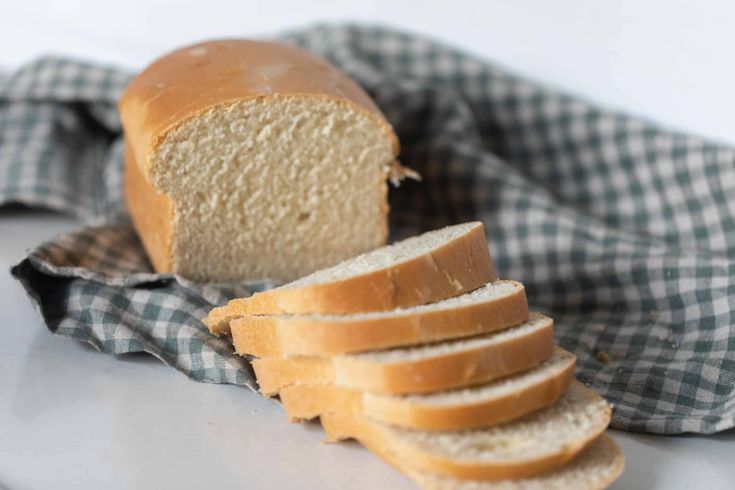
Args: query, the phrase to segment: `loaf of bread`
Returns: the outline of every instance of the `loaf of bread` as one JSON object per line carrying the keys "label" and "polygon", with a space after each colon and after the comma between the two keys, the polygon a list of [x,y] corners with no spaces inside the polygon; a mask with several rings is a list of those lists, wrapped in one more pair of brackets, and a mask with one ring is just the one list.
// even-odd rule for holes
{"label": "loaf of bread", "polygon": [[222,281],[269,278],[279,281],[291,280],[384,244],[387,236],[387,178],[400,178],[404,169],[395,161],[399,151],[396,135],[376,105],[356,83],[332,65],[296,47],[280,44],[227,39],[182,48],[157,60],[131,81],[118,103],[126,140],[125,197],[129,213],[155,270],[176,273],[196,281]]}

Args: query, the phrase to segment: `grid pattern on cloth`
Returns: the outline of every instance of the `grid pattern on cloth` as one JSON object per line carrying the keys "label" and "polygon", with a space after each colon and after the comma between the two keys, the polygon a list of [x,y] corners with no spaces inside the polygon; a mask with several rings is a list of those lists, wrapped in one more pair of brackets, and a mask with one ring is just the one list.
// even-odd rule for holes
{"label": "grid pattern on cloth", "polygon": [[[477,59],[425,39],[383,29],[349,25],[316,27],[281,36],[332,61],[367,88],[394,126],[402,144],[401,161],[423,174],[423,182],[409,182],[390,192],[392,238],[471,219],[483,220],[499,274],[525,283],[531,305],[555,318],[557,340],[579,357],[577,376],[614,402],[614,428],[672,434],[687,432],[710,433],[735,427],[735,261],[735,149],[671,131],[593,105],[520,79]],[[244,285],[196,285],[177,277],[153,274],[121,207],[121,135],[114,104],[129,75],[114,70],[60,59],[43,59],[8,77],[0,86],[0,203],[17,202],[66,211],[85,219],[91,226],[36,248],[12,270],[36,303],[47,325],[56,333],[87,341],[107,352],[147,351],[197,380],[255,385],[247,362],[236,357],[224,342],[208,336],[199,321],[211,306],[273,285],[262,281]]]}

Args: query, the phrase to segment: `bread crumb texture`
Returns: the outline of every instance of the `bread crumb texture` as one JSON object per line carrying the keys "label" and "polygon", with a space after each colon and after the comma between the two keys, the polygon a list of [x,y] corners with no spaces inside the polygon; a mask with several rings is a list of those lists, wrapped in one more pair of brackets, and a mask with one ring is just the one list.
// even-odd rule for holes
{"label": "bread crumb texture", "polygon": [[485,481],[460,480],[441,476],[406,468],[407,474],[425,490],[600,490],[605,488],[613,482],[623,471],[624,463],[623,457],[617,445],[609,436],[604,435],[599,438],[586,450],[570,463],[554,471],[533,477],[519,480]]}
{"label": "bread crumb texture", "polygon": [[427,452],[453,459],[465,461],[511,461],[520,459],[529,460],[551,454],[559,453],[581,441],[593,439],[603,431],[609,422],[610,412],[608,404],[594,392],[577,383],[572,383],[566,393],[553,405],[505,424],[478,430],[433,432],[384,426],[392,435]]}
{"label": "bread crumb texture", "polygon": [[310,274],[284,286],[284,288],[297,288],[317,284],[334,282],[390,267],[410,260],[428,254],[446,244],[459,239],[474,229],[483,226],[478,222],[468,222],[431,231],[405,239],[396,243],[359,255],[336,265]]}
{"label": "bread crumb texture", "polygon": [[288,281],[382,245],[385,241],[386,183],[387,168],[393,162],[392,141],[388,133],[372,116],[344,101],[316,96],[271,96],[252,98],[215,106],[188,119],[167,133],[153,151],[149,176],[154,186],[172,199],[174,206],[172,251],[174,272],[195,280],[269,279]]}

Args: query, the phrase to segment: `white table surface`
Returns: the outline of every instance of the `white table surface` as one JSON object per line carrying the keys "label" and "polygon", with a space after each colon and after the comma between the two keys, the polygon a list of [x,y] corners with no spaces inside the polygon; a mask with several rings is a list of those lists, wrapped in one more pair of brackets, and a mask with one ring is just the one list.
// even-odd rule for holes
{"label": "white table surface", "polygon": [[[86,344],[53,336],[43,326],[20,286],[5,271],[20,258],[26,248],[78,225],[72,219],[48,213],[0,210],[0,323],[0,489],[184,489],[200,487],[222,489],[413,489],[408,480],[355,444],[321,445],[322,433],[317,424],[299,425],[288,423],[280,407],[241,387],[196,383],[148,355],[111,356],[97,352]],[[735,489],[735,431],[710,437],[664,437],[612,431],[627,457],[626,471],[613,489]]]}

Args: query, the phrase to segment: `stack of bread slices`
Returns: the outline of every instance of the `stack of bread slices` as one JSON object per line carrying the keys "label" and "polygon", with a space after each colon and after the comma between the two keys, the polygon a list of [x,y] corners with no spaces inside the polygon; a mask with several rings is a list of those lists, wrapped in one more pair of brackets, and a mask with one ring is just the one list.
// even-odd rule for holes
{"label": "stack of bread slices", "polygon": [[573,379],[575,356],[554,345],[553,320],[539,313],[529,312],[523,284],[496,278],[482,223],[472,222],[433,231],[369,252],[281,287],[236,300],[213,310],[204,321],[214,335],[230,334],[238,354],[254,356],[253,365],[262,394],[279,396],[291,421],[319,418],[330,441],[353,438],[425,488],[448,489],[595,489],[607,487],[622,472],[623,458],[616,444],[605,433],[611,414],[609,405],[598,394]]}

